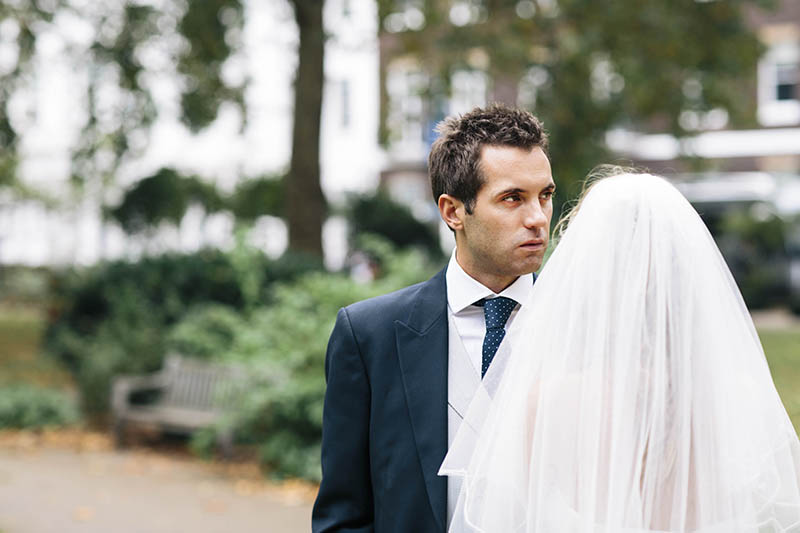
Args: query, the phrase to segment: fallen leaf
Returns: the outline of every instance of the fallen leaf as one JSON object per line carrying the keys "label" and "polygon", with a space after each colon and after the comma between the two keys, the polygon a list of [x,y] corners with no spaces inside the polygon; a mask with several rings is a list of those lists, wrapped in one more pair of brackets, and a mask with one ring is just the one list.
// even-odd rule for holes
{"label": "fallen leaf", "polygon": [[74,519],[78,521],[85,522],[90,521],[94,516],[95,512],[93,508],[84,506],[76,508],[73,514]]}

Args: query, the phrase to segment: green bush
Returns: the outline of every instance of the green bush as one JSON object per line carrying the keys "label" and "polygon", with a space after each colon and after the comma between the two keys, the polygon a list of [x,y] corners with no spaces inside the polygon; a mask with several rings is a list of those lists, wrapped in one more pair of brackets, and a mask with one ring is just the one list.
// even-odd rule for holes
{"label": "green bush", "polygon": [[[273,261],[258,252],[241,245],[230,253],[208,250],[186,255],[172,254],[144,258],[137,262],[117,261],[101,264],[88,269],[63,272],[55,278],[54,299],[45,336],[45,349],[69,370],[78,384],[84,409],[88,414],[102,414],[107,412],[111,379],[116,374],[151,372],[161,367],[164,355],[170,347],[191,349],[193,355],[204,356],[199,346],[205,340],[197,339],[189,346],[189,331],[172,329],[190,313],[198,312],[206,322],[225,313],[220,309],[245,310],[257,303],[271,300],[270,286],[276,281],[289,280],[305,272],[321,268],[319,262],[292,255]],[[192,311],[208,304],[215,304],[214,311]],[[224,334],[219,330],[203,332],[210,336]]]}
{"label": "green bush", "polygon": [[45,302],[49,294],[50,273],[45,268],[2,265],[0,269],[0,301],[7,303],[38,304]]}
{"label": "green bush", "polygon": [[442,257],[441,249],[436,225],[427,224],[417,219],[407,207],[394,201],[385,193],[380,191],[372,195],[358,196],[351,199],[348,212],[348,217],[351,227],[351,235],[353,240],[357,240],[361,235],[372,234],[380,236],[399,248],[414,247],[421,248],[433,258],[438,259]]}
{"label": "green bush", "polygon": [[786,222],[779,217],[774,215],[761,219],[755,219],[749,211],[733,210],[722,216],[718,240],[721,250],[749,308],[762,308],[778,304],[786,304],[789,280],[789,261],[786,245]]}
{"label": "green bush", "polygon": [[74,401],[67,395],[60,391],[28,385],[16,385],[14,386],[0,387],[0,428],[9,429],[37,428],[68,425],[76,423],[80,418],[79,413]]}
{"label": "green bush", "polygon": [[179,353],[185,356],[206,359],[212,359],[226,353],[230,350],[238,330],[244,323],[244,315],[228,306],[213,303],[198,306],[190,310],[182,320],[171,329],[167,335],[166,342],[167,352]]}
{"label": "green bush", "polygon": [[[359,283],[345,274],[321,272],[317,263],[302,256],[289,256],[273,262],[242,245],[228,254],[207,251],[187,256],[170,255],[144,259],[138,263],[115,262],[61,275],[56,286],[57,304],[51,313],[46,339],[48,349],[72,372],[78,385],[85,412],[100,415],[107,411],[111,378],[117,374],[153,372],[161,367],[167,351],[245,366],[249,382],[235,412],[220,424],[233,429],[237,442],[258,446],[260,456],[270,471],[279,476],[297,476],[317,481],[320,477],[319,456],[324,389],[324,355],[338,309],[359,300],[387,293],[428,278],[435,269],[419,249],[397,251],[387,240],[363,235],[357,244],[377,262],[379,277],[370,283]],[[192,449],[208,454],[221,427],[195,433]]]}
{"label": "green bush", "polygon": [[[428,278],[434,270],[421,253],[412,251],[396,253],[388,242],[368,237],[361,244],[380,259],[383,276],[372,283],[358,283],[343,274],[310,273],[294,281],[276,286],[272,304],[258,309],[233,330],[235,334],[231,347],[224,359],[249,366],[250,382],[236,412],[225,424],[232,424],[238,442],[258,445],[261,458],[272,473],[279,476],[296,476],[318,481],[320,476],[319,452],[324,391],[324,359],[328,338],[333,327],[338,309],[356,301],[393,291]],[[212,442],[207,433],[196,437],[206,443]]]}

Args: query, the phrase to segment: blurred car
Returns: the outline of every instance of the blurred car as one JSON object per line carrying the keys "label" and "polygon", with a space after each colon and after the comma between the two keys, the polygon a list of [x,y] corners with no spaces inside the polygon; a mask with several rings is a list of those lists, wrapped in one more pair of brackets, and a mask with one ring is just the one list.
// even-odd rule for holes
{"label": "blurred car", "polygon": [[714,236],[749,306],[789,305],[795,313],[800,314],[800,175],[787,173],[743,172],[713,173],[678,174],[667,176],[696,208]]}

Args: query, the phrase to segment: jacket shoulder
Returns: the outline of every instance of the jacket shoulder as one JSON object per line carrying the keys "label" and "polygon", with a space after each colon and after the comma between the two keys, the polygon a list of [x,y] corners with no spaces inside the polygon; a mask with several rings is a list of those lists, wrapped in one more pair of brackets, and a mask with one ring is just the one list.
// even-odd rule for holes
{"label": "jacket shoulder", "polygon": [[346,307],[345,311],[352,322],[363,324],[373,323],[377,320],[384,324],[387,320],[391,322],[398,320],[405,321],[420,299],[432,296],[436,299],[446,299],[446,289],[443,270],[428,280],[382,295],[357,302]]}
{"label": "jacket shoulder", "polygon": [[425,285],[430,282],[426,281],[409,286],[389,293],[353,303],[345,308],[351,319],[358,319],[379,316],[386,318],[388,314],[392,315],[397,314],[402,314],[403,309],[407,313],[410,305],[412,305],[420,291],[424,289]]}

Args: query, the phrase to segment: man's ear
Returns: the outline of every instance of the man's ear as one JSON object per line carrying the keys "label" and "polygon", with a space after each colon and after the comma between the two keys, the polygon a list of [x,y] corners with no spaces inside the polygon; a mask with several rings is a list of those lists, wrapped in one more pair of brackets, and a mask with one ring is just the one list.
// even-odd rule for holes
{"label": "man's ear", "polygon": [[463,219],[466,213],[463,202],[453,196],[446,194],[441,194],[438,199],[438,206],[441,217],[444,221],[453,231],[457,231],[463,229]]}

